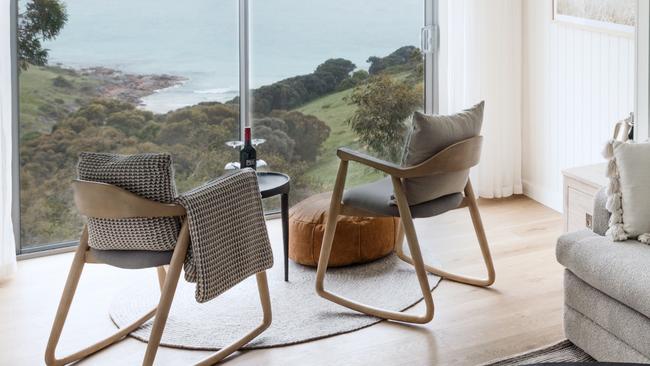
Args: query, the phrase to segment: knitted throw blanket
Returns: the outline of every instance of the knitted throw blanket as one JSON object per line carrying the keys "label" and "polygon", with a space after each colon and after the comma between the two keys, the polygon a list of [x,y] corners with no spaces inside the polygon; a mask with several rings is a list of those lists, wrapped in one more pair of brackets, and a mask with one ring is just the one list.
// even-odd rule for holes
{"label": "knitted throw blanket", "polygon": [[273,267],[273,257],[264,217],[260,193],[255,172],[249,168],[217,179],[180,195],[176,201],[186,209],[190,235],[190,244],[184,265],[186,281],[196,283],[195,297],[197,302],[202,303],[211,300],[250,276]]}

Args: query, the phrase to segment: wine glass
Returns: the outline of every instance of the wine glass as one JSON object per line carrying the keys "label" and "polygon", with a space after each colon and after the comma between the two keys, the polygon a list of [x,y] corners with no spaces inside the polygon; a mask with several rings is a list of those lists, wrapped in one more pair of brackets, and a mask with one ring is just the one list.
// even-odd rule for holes
{"label": "wine glass", "polygon": [[242,141],[234,140],[232,141],[228,141],[227,140],[226,145],[233,148],[237,148],[243,146],[243,142]]}

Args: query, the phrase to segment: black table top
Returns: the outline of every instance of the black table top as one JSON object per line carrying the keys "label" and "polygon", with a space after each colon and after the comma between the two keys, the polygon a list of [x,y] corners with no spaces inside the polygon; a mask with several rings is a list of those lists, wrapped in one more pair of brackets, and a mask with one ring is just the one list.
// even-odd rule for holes
{"label": "black table top", "polygon": [[280,194],[284,194],[289,193],[290,185],[290,177],[284,174],[275,172],[257,172],[258,184],[263,198],[271,197]]}

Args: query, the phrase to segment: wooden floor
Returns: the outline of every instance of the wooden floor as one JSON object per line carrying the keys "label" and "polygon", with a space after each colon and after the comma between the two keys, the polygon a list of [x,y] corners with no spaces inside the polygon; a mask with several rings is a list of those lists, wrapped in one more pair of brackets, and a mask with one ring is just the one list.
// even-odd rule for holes
{"label": "wooden floor", "polygon": [[[561,230],[561,218],[559,214],[527,198],[519,197],[510,199],[479,202],[496,265],[497,279],[493,289],[481,289],[443,281],[434,292],[436,311],[434,321],[424,326],[408,326],[396,323],[384,322],[356,332],[298,345],[239,353],[225,361],[228,365],[473,365],[539,347],[562,339],[562,268],[556,263],[554,255],[555,241]],[[68,253],[42,258],[20,261],[17,278],[0,284],[0,365],[43,365],[43,353],[51,324],[72,256]],[[83,346],[115,329],[106,312],[112,295],[132,279],[147,281],[156,287],[155,270],[125,271],[97,265],[87,265],[61,343],[61,352]],[[415,220],[422,245],[433,245],[439,248],[439,260],[447,266],[478,274],[480,256],[466,209],[457,211],[429,220]],[[84,365],[136,365],[140,363],[146,347],[144,343],[129,338],[79,364]],[[210,352],[191,351],[160,347],[156,365],[188,365],[206,356]],[[280,249],[281,235],[279,220],[269,221],[269,229],[275,247]],[[420,303],[412,311],[422,311]],[[271,270],[282,271],[281,265]]]}

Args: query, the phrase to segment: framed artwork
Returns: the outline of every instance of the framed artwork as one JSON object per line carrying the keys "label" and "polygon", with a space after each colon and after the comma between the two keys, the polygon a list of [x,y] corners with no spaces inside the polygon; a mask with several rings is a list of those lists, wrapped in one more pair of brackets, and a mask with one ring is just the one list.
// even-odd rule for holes
{"label": "framed artwork", "polygon": [[633,36],[636,24],[637,0],[553,0],[553,19],[556,21],[594,30]]}

